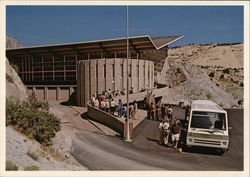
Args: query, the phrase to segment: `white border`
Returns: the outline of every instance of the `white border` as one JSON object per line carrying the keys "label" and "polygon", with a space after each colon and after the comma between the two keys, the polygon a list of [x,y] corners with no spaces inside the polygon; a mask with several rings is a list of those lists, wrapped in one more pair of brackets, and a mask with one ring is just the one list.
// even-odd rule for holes
{"label": "white border", "polygon": [[[0,126],[1,131],[0,142],[0,176],[12,176],[10,177],[18,176],[111,176],[109,177],[118,176],[146,176],[144,177],[153,176],[173,176],[177,177],[188,176],[202,176],[206,177],[215,176],[240,177],[249,176],[249,2],[245,1],[153,1],[155,2],[149,1],[83,1],[46,1],[48,0],[40,1],[36,1],[32,0],[28,1],[15,0],[11,1],[6,1],[2,0],[0,3],[0,22],[2,23],[0,26],[0,44],[1,48],[0,58],[1,56],[0,65],[0,70],[1,74],[0,81],[1,85],[0,100],[0,116],[2,119]],[[160,172],[154,171],[129,171],[125,172],[121,171],[97,171],[86,171],[74,172],[66,171],[30,172],[19,171],[17,172],[9,172],[4,171],[5,163],[5,125],[4,121],[5,113],[5,48],[5,28],[6,20],[5,9],[6,5],[139,5],[148,6],[155,5],[159,6],[168,5],[197,5],[201,6],[206,5],[240,5],[244,6],[244,109],[244,171],[240,172],[232,171],[180,171],[164,171]]]}

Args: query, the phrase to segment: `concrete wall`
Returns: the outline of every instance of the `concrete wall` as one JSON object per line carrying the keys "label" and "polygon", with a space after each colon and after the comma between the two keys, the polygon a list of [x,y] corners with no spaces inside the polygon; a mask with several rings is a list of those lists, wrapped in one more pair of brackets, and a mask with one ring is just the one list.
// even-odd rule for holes
{"label": "concrete wall", "polygon": [[[77,74],[78,78],[77,83],[77,101],[78,105],[82,106],[86,106],[92,95],[100,94],[104,91],[108,91],[109,89],[122,91],[122,90],[127,89],[127,63],[126,59],[117,58],[115,59],[100,59],[82,60],[78,62],[77,69]],[[152,61],[144,60],[133,59],[129,59],[128,61],[131,68],[131,74],[129,78],[129,90],[132,86],[135,93],[136,92],[140,91],[142,87],[146,87],[153,88],[154,86],[154,64]],[[139,69],[139,76],[138,73],[138,67]],[[114,74],[112,73],[114,69]]]}
{"label": "concrete wall", "polygon": [[109,127],[122,135],[123,135],[124,131],[124,123],[116,118],[116,117],[101,110],[93,107],[93,106],[88,105],[88,116],[92,119],[105,125]]}
{"label": "concrete wall", "polygon": [[64,86],[66,85],[54,85],[56,86],[50,85],[30,85],[26,86],[29,94],[31,94],[33,90],[33,93],[34,91],[38,98],[38,99],[43,100],[55,100],[65,102],[63,101],[68,101],[73,94],[76,89],[76,86],[74,85]]}

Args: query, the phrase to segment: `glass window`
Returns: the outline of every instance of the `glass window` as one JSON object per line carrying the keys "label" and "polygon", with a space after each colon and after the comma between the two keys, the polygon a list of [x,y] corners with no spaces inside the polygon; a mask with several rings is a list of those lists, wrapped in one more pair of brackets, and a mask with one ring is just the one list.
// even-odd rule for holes
{"label": "glass window", "polygon": [[226,125],[225,114],[223,113],[209,112],[195,111],[192,113],[191,126],[192,128],[196,128],[211,129],[225,130],[226,129]]}

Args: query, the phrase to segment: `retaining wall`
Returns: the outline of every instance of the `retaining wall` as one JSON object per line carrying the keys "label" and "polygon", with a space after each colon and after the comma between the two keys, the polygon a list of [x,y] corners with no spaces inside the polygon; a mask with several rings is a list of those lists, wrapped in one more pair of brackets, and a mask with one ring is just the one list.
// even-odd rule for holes
{"label": "retaining wall", "polygon": [[[126,127],[126,122],[124,122],[118,118],[110,114],[103,111],[88,104],[87,109],[88,107],[88,115],[90,118],[91,119],[100,123],[106,126],[107,126],[117,132],[121,134],[121,136],[125,137]],[[133,137],[133,125],[131,121],[130,124],[130,136]]]}

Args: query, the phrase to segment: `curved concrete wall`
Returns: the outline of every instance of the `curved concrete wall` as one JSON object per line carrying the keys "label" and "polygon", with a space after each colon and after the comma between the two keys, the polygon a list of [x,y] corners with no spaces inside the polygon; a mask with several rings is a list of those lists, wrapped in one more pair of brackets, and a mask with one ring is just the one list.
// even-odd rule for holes
{"label": "curved concrete wall", "polygon": [[[114,59],[100,59],[82,60],[78,62],[77,67],[77,101],[78,105],[82,106],[86,106],[92,95],[100,94],[104,91],[108,91],[109,89],[122,91],[127,88],[127,59],[116,58]],[[133,87],[134,92],[140,91],[142,87],[146,87],[153,88],[154,86],[154,62],[146,60],[130,59],[128,60],[130,73],[129,79],[129,88]]]}
{"label": "curved concrete wall", "polygon": [[[126,131],[126,123],[120,120],[116,117],[112,115],[94,107],[88,104],[88,115],[91,119],[100,123],[107,126],[117,132],[120,133],[121,136],[125,137],[124,131],[125,133]],[[133,125],[130,121],[130,135],[132,138],[133,134]]]}

